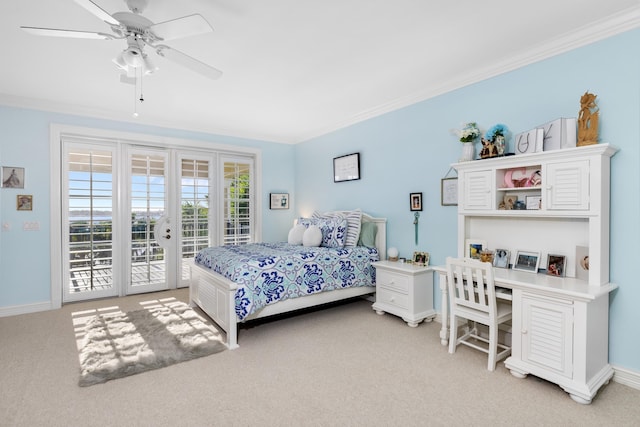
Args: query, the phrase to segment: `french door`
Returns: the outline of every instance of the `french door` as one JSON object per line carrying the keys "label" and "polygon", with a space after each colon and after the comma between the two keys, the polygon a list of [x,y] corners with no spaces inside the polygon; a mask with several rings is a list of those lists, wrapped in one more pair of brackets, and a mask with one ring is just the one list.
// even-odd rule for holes
{"label": "french door", "polygon": [[185,150],[94,143],[68,142],[63,144],[62,161],[62,223],[63,258],[69,261],[63,266],[63,277],[67,279],[62,294],[64,302],[170,289],[188,285],[189,274],[185,259],[192,258],[198,250],[211,245],[214,230],[210,226],[216,208],[210,204],[217,199],[213,193],[216,156]]}

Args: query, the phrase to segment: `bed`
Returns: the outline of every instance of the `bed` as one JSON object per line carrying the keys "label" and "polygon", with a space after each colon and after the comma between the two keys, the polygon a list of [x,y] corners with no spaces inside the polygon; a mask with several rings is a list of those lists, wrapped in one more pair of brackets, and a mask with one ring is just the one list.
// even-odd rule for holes
{"label": "bed", "polygon": [[[375,291],[375,271],[370,262],[386,258],[386,219],[374,217],[365,213],[359,213],[358,218],[363,228],[376,229],[375,237],[371,236],[373,247],[363,246],[336,248],[293,246],[286,243],[267,243],[209,248],[199,252],[190,262],[190,305],[200,307],[226,334],[226,344],[229,349],[237,349],[238,327],[239,323],[351,298],[372,295]],[[308,278],[310,269],[319,267],[323,272],[321,277],[322,287],[315,284],[296,290],[288,286],[272,286],[266,282],[286,274],[274,273],[276,265],[287,267],[290,281],[300,281],[301,272],[306,272]],[[269,288],[274,292],[263,292],[257,302],[248,297],[252,287]],[[354,270],[347,281],[340,269],[329,265],[344,265],[346,263]],[[337,211],[324,214],[330,216],[350,215],[353,222],[353,211]],[[239,261],[249,263],[250,271],[240,270]],[[290,250],[284,258],[278,258],[280,250]],[[367,284],[363,279],[367,274],[371,277]],[[261,286],[255,286],[259,281]]]}

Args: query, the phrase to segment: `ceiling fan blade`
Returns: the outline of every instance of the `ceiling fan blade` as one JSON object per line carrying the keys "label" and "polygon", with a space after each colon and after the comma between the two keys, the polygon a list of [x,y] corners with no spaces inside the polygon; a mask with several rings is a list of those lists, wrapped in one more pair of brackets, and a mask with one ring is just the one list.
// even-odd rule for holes
{"label": "ceiling fan blade", "polygon": [[54,29],[22,26],[20,28],[27,32],[35,35],[72,38],[95,39],[107,40],[114,39],[114,37],[108,34],[102,33],[70,30]]}
{"label": "ceiling fan blade", "polygon": [[91,0],[75,0],[77,4],[78,4],[97,17],[101,20],[111,25],[120,25],[120,22],[118,21]]}
{"label": "ceiling fan blade", "polygon": [[209,32],[213,32],[213,29],[209,23],[199,13],[159,23],[153,25],[149,28],[153,34],[162,40],[172,40],[180,38],[192,36]]}
{"label": "ceiling fan blade", "polygon": [[222,75],[222,71],[202,62],[179,51],[166,46],[158,46],[156,52],[160,56],[164,57],[205,76],[212,79],[219,79]]}

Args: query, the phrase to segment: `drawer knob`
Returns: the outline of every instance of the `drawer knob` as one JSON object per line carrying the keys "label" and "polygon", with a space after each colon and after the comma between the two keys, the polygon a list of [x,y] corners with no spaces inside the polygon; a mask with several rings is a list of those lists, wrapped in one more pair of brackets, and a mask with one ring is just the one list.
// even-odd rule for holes
{"label": "drawer knob", "polygon": [[524,335],[526,335],[528,332],[528,330],[526,329],[524,329],[520,332]]}

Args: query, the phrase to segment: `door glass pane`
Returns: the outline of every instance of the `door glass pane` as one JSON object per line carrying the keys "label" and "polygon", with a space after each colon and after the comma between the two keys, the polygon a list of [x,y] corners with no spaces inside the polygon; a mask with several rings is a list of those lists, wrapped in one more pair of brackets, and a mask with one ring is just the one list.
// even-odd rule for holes
{"label": "door glass pane", "polygon": [[161,284],[166,283],[166,273],[165,250],[157,244],[154,233],[154,228],[159,219],[165,215],[165,199],[166,189],[165,166],[165,157],[158,155],[132,154],[131,163],[131,192],[131,273],[130,282],[132,287]]}
{"label": "door glass pane", "polygon": [[[209,186],[210,162],[205,160],[182,159],[181,164],[181,218],[182,228],[181,249],[182,259],[194,257],[198,251],[210,246],[209,231]],[[189,267],[187,263],[182,263],[181,281],[189,280]]]}
{"label": "door glass pane", "polygon": [[69,275],[68,290],[69,294],[113,289],[112,249],[113,245],[112,235],[113,219],[113,168],[111,152],[86,149],[70,149],[66,159],[67,163],[68,207],[66,228],[68,232],[69,254]]}
{"label": "door glass pane", "polygon": [[251,243],[253,234],[252,229],[252,209],[251,202],[252,198],[251,179],[251,174],[252,166],[250,162],[228,161],[224,161],[224,213],[225,221],[223,243],[225,245],[234,245]]}

